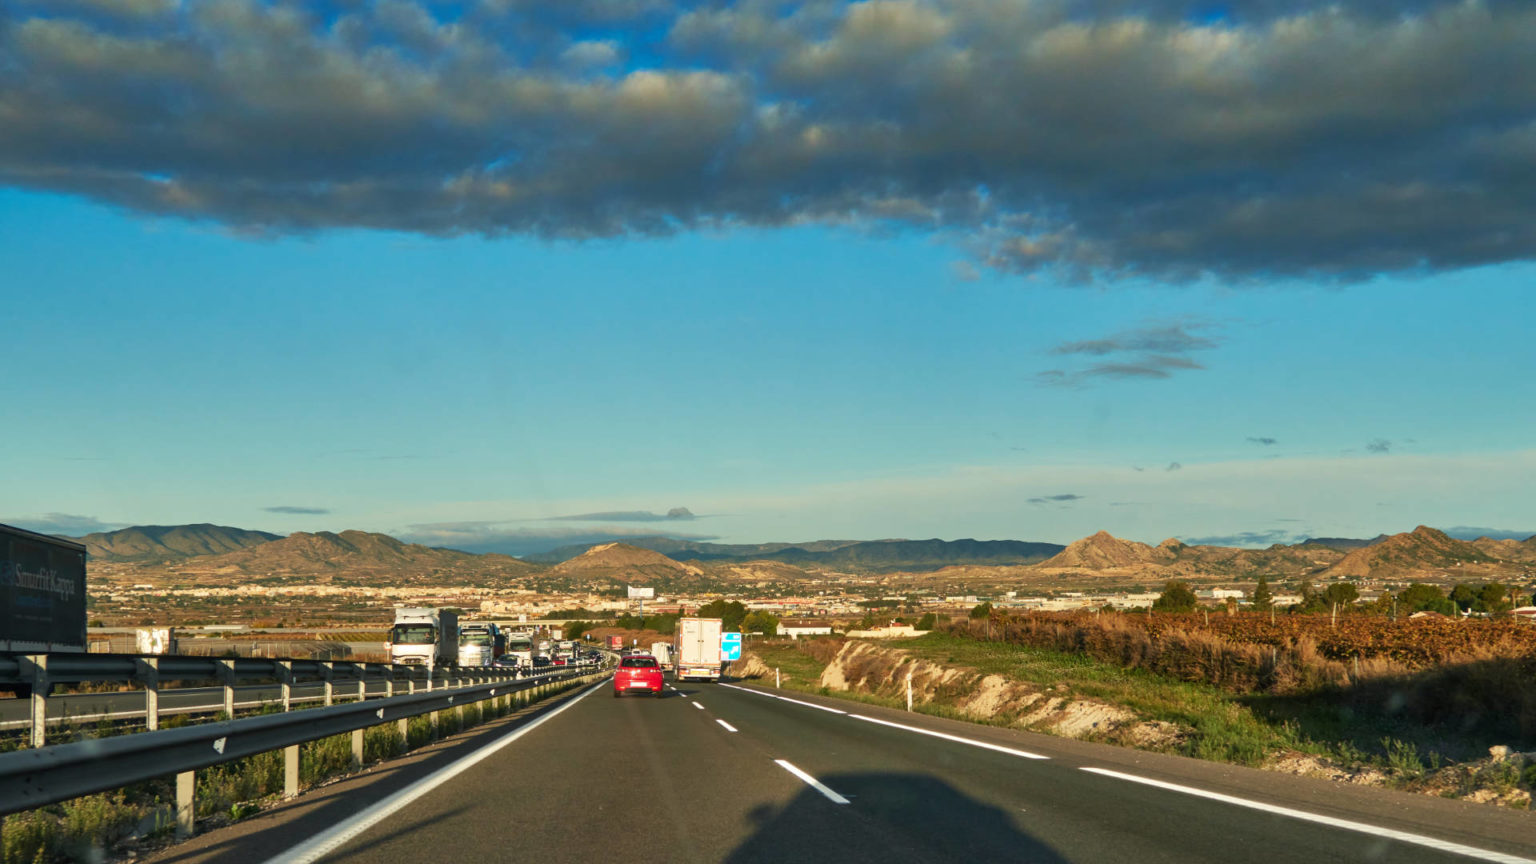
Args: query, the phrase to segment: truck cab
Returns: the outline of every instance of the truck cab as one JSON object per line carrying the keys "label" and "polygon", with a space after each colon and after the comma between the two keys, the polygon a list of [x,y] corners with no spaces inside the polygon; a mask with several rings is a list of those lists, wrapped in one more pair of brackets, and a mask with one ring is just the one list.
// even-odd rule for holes
{"label": "truck cab", "polygon": [[496,623],[467,623],[460,630],[458,656],[457,661],[460,666],[475,667],[491,665],[498,654],[497,648],[505,646],[504,639]]}
{"label": "truck cab", "polygon": [[452,610],[421,607],[404,607],[396,609],[396,618],[387,643],[391,662],[396,664],[432,666],[451,666],[457,663],[459,641],[457,613]]}

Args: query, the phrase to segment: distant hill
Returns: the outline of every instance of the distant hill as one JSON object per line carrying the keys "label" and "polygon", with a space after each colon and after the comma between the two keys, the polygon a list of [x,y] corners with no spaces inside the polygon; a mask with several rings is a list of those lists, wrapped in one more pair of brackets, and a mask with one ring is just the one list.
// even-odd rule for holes
{"label": "distant hill", "polygon": [[[826,540],[807,543],[719,544],[699,541],[683,540],[662,536],[624,537],[616,542],[661,553],[676,560],[723,561],[744,561],[770,558],[774,553],[793,547],[815,552],[828,551],[859,543],[851,540]],[[578,556],[600,544],[596,543],[582,543],[558,547],[549,551],[522,557],[529,562],[556,564]]]}
{"label": "distant hill", "polygon": [[1323,546],[1287,546],[1280,544],[1261,549],[1186,544],[1172,537],[1155,546],[1116,538],[1104,530],[1070,544],[1059,554],[1037,565],[1035,569],[1085,571],[1144,579],[1198,577],[1254,578],[1261,573],[1271,577],[1309,575],[1320,571],[1343,558],[1342,552]]}
{"label": "distant hill", "polygon": [[1093,535],[1073,542],[1049,559],[1040,563],[1041,568],[1077,568],[1095,570],[1130,567],[1146,564],[1169,563],[1175,555],[1168,547],[1179,541],[1167,541],[1158,547],[1153,547],[1143,543],[1119,539],[1102,530]]}
{"label": "distant hill", "polygon": [[[953,540],[886,540],[864,541],[824,540],[805,543],[716,544],[657,537],[626,539],[623,545],[649,549],[679,560],[726,563],[744,563],[756,561],[774,561],[801,566],[818,566],[847,570],[874,571],[923,571],[958,565],[1024,565],[1042,561],[1065,548],[1058,544],[1009,540],[983,541],[968,539]],[[593,547],[583,545],[557,549],[541,556],[531,556],[526,560],[556,562],[570,559]]]}
{"label": "distant hill", "polygon": [[189,559],[180,566],[181,573],[200,573],[210,576],[243,574],[303,578],[324,582],[342,578],[354,580],[382,576],[398,577],[402,581],[435,584],[453,584],[476,579],[495,580],[522,576],[543,569],[502,554],[482,555],[405,543],[389,535],[350,530],[339,532],[299,532],[263,544],[218,555]]}
{"label": "distant hill", "polygon": [[684,576],[699,576],[704,573],[700,568],[679,562],[652,550],[621,543],[610,543],[595,546],[578,556],[558,564],[550,570],[550,575],[575,576],[587,579],[609,579],[620,582],[646,584],[652,581],[673,579]]}
{"label": "distant hill", "polygon": [[1378,544],[1388,539],[1390,535],[1380,534],[1374,538],[1368,539],[1338,538],[1307,538],[1297,545],[1308,546],[1321,546],[1345,552]]}
{"label": "distant hill", "polygon": [[280,539],[280,535],[259,531],[203,523],[177,526],[137,526],[109,532],[91,533],[77,539],[85,545],[91,557],[103,561],[160,561],[197,556],[219,554],[257,546]]}
{"label": "distant hill", "polygon": [[1455,567],[1462,564],[1491,562],[1493,558],[1473,543],[1454,539],[1439,530],[1420,525],[1411,532],[1393,535],[1379,543],[1350,551],[1343,559],[1328,570],[1329,576],[1391,578]]}

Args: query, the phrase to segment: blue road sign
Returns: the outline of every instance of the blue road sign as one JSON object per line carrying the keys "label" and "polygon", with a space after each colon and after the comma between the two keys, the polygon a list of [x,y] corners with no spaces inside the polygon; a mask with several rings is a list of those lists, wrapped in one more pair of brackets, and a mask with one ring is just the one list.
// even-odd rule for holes
{"label": "blue road sign", "polygon": [[723,660],[733,661],[741,659],[742,643],[742,633],[721,633],[721,656]]}

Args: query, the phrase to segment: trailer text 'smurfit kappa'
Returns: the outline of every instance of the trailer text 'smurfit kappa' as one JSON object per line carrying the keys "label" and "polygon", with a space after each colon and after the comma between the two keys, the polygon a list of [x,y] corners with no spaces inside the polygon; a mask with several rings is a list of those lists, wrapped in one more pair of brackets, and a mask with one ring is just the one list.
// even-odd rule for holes
{"label": "trailer text 'smurfit kappa'", "polygon": [[54,652],[83,652],[87,649],[86,590],[86,547],[74,542],[0,524],[0,651],[39,653]]}

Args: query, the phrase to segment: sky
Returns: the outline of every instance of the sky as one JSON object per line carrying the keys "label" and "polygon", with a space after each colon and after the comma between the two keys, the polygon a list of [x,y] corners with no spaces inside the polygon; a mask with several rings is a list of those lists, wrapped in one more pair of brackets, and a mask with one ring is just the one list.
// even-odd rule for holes
{"label": "sky", "polygon": [[522,552],[640,533],[734,542],[936,537],[1068,541],[1103,529],[1130,539],[1261,545],[1319,536],[1367,537],[1428,524],[1465,536],[1536,535],[1536,300],[1536,7],[1514,2],[924,2],[688,4],[654,0],[290,3],[71,0],[0,8],[0,364],[5,423],[0,522],[73,535],[131,525],[206,522],[272,531],[365,529],[455,548]]}

